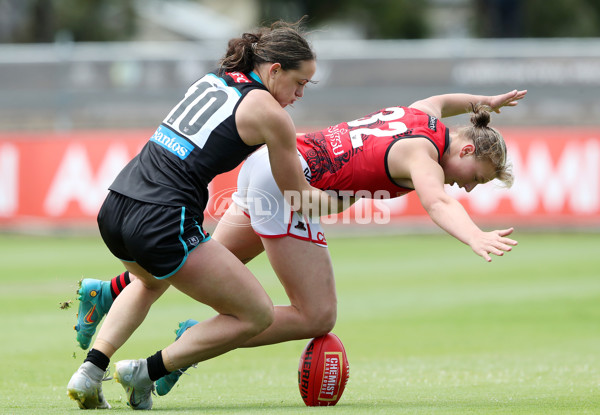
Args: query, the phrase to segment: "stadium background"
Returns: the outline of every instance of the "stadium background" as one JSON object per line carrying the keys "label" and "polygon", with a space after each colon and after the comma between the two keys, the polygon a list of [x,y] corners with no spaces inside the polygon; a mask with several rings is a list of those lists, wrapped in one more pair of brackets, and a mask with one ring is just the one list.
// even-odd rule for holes
{"label": "stadium background", "polygon": [[[508,191],[492,185],[482,186],[470,195],[455,189],[449,189],[483,225],[507,225],[561,229],[597,229],[600,221],[600,105],[597,97],[600,84],[600,42],[585,24],[560,23],[518,2],[480,2],[457,0],[418,2],[375,2],[366,10],[379,9],[405,16],[403,20],[376,21],[383,13],[365,13],[362,21],[355,18],[360,2],[332,3],[339,13],[326,13],[310,1],[235,1],[226,8],[211,1],[91,2],[72,17],[63,17],[65,2],[3,1],[4,43],[0,48],[0,228],[10,230],[74,230],[94,228],[94,218],[111,180],[143,144],[184,91],[201,74],[213,68],[223,52],[227,39],[262,22],[281,17],[296,19],[305,13],[317,15],[308,21],[311,39],[318,56],[317,85],[310,85],[304,98],[290,111],[299,131],[306,131],[353,119],[389,105],[408,105],[415,100],[435,94],[454,92],[494,94],[515,88],[530,90],[518,107],[493,116],[493,123],[505,135],[516,174],[515,186]],[[386,203],[397,230],[434,229],[414,195]],[[366,202],[346,215],[343,225],[377,225],[372,216],[383,209],[379,203]],[[527,20],[533,28],[542,18],[557,31],[535,39],[522,28]],[[213,193],[234,187],[236,171],[213,182]],[[86,31],[72,23],[86,19],[96,31]],[[466,116],[445,120],[450,127],[468,122]],[[563,1],[546,2],[544,8],[562,11]],[[102,30],[117,39],[106,42],[84,40],[102,38]],[[217,218],[223,206],[217,204],[209,216]],[[382,28],[403,27],[405,32],[389,33]],[[582,10],[571,16],[571,20],[581,18]],[[569,24],[573,35],[564,32]],[[594,12],[592,1],[587,12]]]}
{"label": "stadium background", "polygon": [[[226,39],[263,21],[309,15],[313,42],[319,58],[318,80],[290,113],[301,131],[352,119],[388,105],[408,104],[427,95],[458,91],[491,94],[514,88],[528,88],[528,98],[492,119],[508,141],[518,180],[510,191],[482,185],[466,199],[464,192],[449,188],[485,228],[515,225],[519,247],[490,265],[432,225],[414,198],[402,198],[392,203],[393,225],[373,224],[378,205],[350,213],[351,223],[325,224],[338,288],[338,318],[334,332],[344,341],[351,362],[350,381],[340,402],[332,411],[345,414],[598,414],[600,406],[600,319],[598,273],[600,165],[600,4],[595,0],[210,0],[201,1],[111,0],[0,0],[0,352],[3,374],[0,378],[0,414],[63,414],[80,410],[65,396],[66,383],[86,353],[76,346],[73,325],[76,301],[77,280],[83,277],[106,278],[123,271],[97,234],[94,218],[110,182],[122,165],[133,156],[185,90],[222,55]],[[177,391],[154,401],[160,413],[296,414],[304,408],[296,386],[298,359],[306,340],[237,351],[203,363],[177,384]],[[170,289],[152,309],[150,317],[115,356],[115,360],[147,356],[172,339],[177,322],[189,317],[205,319],[215,312]],[[277,305],[288,299],[264,254],[248,265]],[[115,413],[128,411],[120,384],[104,382],[103,390]],[[236,172],[216,180],[214,192],[233,185]],[[446,120],[450,126],[466,123],[466,116]]]}

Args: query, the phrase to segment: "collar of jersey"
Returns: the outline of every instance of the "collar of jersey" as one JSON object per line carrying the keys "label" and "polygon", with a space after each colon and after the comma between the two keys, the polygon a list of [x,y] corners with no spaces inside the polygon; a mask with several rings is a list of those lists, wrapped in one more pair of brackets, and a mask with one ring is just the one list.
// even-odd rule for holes
{"label": "collar of jersey", "polygon": [[253,71],[252,72],[251,70],[250,75],[255,81],[259,82],[259,83],[264,85],[263,83],[257,74]]}

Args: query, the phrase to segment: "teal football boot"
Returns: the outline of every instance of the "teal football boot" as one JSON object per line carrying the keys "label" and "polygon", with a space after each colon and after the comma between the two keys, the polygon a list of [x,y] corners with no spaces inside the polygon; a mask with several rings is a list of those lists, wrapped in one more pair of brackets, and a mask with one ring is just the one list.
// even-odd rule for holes
{"label": "teal football boot", "polygon": [[[167,394],[174,386],[182,375],[190,366],[184,368],[176,370],[165,376],[161,378],[156,381],[156,391],[159,396],[163,396]],[[175,331],[176,335],[176,340],[178,340],[185,331],[189,328],[199,323],[198,321],[191,319],[186,320],[186,321],[179,323],[179,328]]]}
{"label": "teal football boot", "polygon": [[80,301],[77,316],[77,324],[73,327],[77,332],[77,341],[82,349],[86,350],[89,346],[98,325],[102,319],[108,312],[113,302],[110,286],[110,281],[103,281],[95,279],[83,279],[80,283],[80,287],[78,291]]}

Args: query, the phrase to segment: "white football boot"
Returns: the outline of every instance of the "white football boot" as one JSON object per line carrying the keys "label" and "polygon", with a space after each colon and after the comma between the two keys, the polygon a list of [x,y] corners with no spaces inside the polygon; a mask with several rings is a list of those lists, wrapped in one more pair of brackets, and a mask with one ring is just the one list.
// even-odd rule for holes
{"label": "white football boot", "polygon": [[128,398],[128,403],[132,409],[144,410],[148,410],[152,408],[152,394],[154,390],[154,382],[149,377],[146,359],[128,360],[120,361],[115,364],[115,378],[124,388]]}
{"label": "white football boot", "polygon": [[104,377],[105,372],[90,362],[84,362],[70,379],[67,388],[67,393],[70,398],[76,401],[81,409],[110,409],[111,407],[105,399],[102,390],[102,381],[110,379]]}

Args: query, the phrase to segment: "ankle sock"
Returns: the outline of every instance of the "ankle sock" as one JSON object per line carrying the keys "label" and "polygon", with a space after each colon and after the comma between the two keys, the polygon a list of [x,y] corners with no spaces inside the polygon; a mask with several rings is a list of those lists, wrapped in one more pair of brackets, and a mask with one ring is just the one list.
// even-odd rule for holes
{"label": "ankle sock", "polygon": [[129,274],[130,272],[126,271],[121,274],[113,278],[110,283],[111,294],[113,301],[117,297],[124,288],[131,282]]}
{"label": "ankle sock", "polygon": [[103,353],[97,350],[92,348],[88,353],[84,363],[89,361],[90,362],[99,368],[103,371],[106,371],[111,360]]}
{"label": "ankle sock", "polygon": [[150,380],[155,381],[168,374],[172,372],[166,370],[164,363],[162,359],[162,355],[161,351],[157,351],[155,354],[147,358],[147,366]]}

